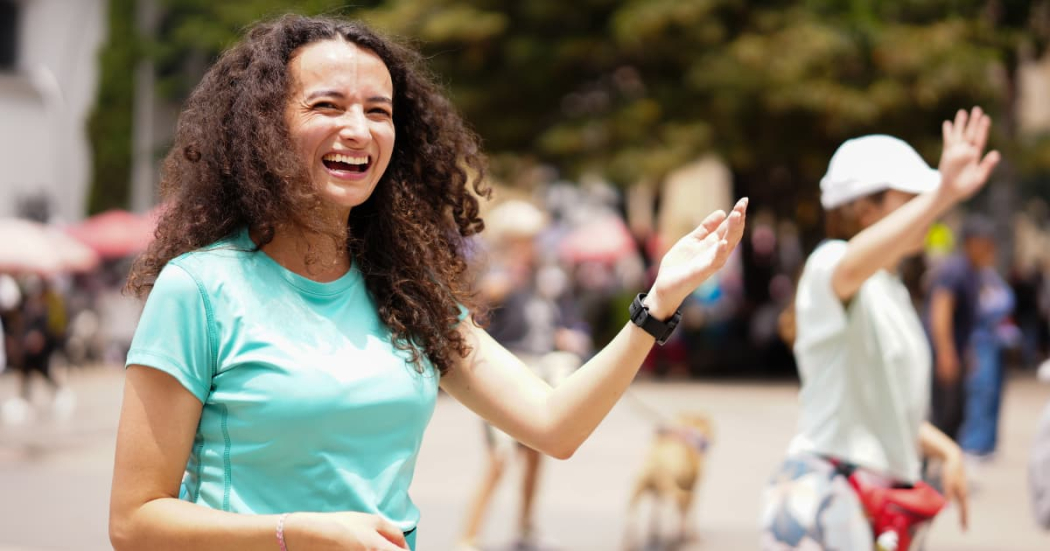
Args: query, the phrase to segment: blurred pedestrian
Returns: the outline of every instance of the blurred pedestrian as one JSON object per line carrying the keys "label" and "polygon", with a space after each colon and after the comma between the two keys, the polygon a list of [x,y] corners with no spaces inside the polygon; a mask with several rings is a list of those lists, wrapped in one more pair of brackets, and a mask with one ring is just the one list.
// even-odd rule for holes
{"label": "blurred pedestrian", "polygon": [[[0,374],[4,371],[10,361],[14,361],[17,356],[15,349],[15,339],[10,318],[17,309],[21,301],[21,291],[13,277],[7,274],[0,274],[0,340]],[[5,325],[5,318],[9,319]]]}
{"label": "blurred pedestrian", "polygon": [[[538,240],[547,227],[546,217],[538,208],[524,201],[511,200],[498,205],[489,213],[486,234],[490,252],[488,269],[480,281],[481,295],[491,310],[487,329],[492,338],[520,358],[542,379],[553,386],[559,385],[578,364],[589,349],[589,337],[580,325],[571,303],[566,300],[565,292],[568,288],[568,276],[556,265],[544,264],[537,250]],[[519,489],[520,502],[517,526],[518,536],[512,548],[522,551],[539,551],[556,547],[548,539],[541,538],[535,524],[535,509],[542,459],[540,452],[516,441],[489,423],[484,423],[487,448],[487,464],[466,514],[466,521],[459,545],[459,551],[476,551],[477,540],[497,486],[515,454],[523,460],[522,479]]]}
{"label": "blurred pedestrian", "polygon": [[944,122],[944,146],[938,172],[928,166],[908,144],[890,136],[872,135],[846,141],[835,153],[821,182],[821,200],[825,209],[828,237],[807,259],[797,290],[795,355],[801,378],[799,430],[789,446],[788,456],[767,487],[762,517],[762,548],[769,550],[804,549],[872,549],[876,519],[865,510],[863,499],[851,486],[857,478],[883,488],[909,488],[920,483],[920,452],[945,461],[943,486],[948,497],[958,502],[962,526],[967,523],[967,491],[961,451],[950,439],[924,420],[929,398],[930,350],[908,292],[895,272],[903,258],[921,250],[926,230],[939,216],[980,189],[999,158],[996,152],[981,157],[991,121],[977,107],[969,115],[961,110],[953,122]]}
{"label": "blurred pedestrian", "polygon": [[148,298],[130,350],[117,441],[110,515],[110,539],[115,549],[286,549],[311,551],[414,548],[419,512],[408,495],[417,455],[440,388],[504,432],[542,452],[567,459],[590,435],[630,384],[651,344],[665,337],[681,300],[722,265],[743,234],[745,200],[730,215],[714,213],[666,254],[657,281],[615,340],[554,390],[469,318],[474,301],[466,277],[466,239],[482,229],[476,192],[486,194],[479,143],[425,72],[419,55],[377,35],[360,23],[321,17],[287,16],[255,25],[209,69],[182,111],[161,180],[167,203],[153,242],[132,271],[129,288]]}
{"label": "blurred pedestrian", "polygon": [[[978,272],[979,287],[976,318],[972,335],[969,340],[971,367],[965,375],[965,396],[963,421],[959,429],[958,441],[970,461],[971,468],[991,458],[996,448],[1001,402],[1005,375],[1002,359],[1003,339],[1003,323],[1013,310],[1015,303],[1013,291],[998,273],[993,265],[987,265]],[[994,257],[995,246],[992,241],[990,254]]]}
{"label": "blurred pedestrian", "polygon": [[23,405],[27,406],[33,403],[32,388],[34,376],[38,374],[50,391],[50,408],[52,413],[64,418],[73,412],[74,398],[72,392],[58,381],[52,369],[53,356],[61,345],[65,328],[65,318],[61,299],[56,297],[56,292],[48,280],[36,276],[25,279],[24,296],[21,308],[20,359],[18,366],[20,374],[20,395]]}
{"label": "blurred pedestrian", "polygon": [[982,286],[982,272],[994,265],[996,251],[994,237],[994,225],[986,218],[974,215],[965,220],[960,234],[961,250],[945,260],[936,268],[931,280],[926,309],[926,326],[933,352],[934,368],[931,390],[931,422],[944,433],[958,441],[966,410],[966,382],[974,367],[971,340],[977,327]]}
{"label": "blurred pedestrian", "polygon": [[[22,293],[14,277],[7,274],[0,274],[0,339],[0,373],[10,366],[20,369],[21,363],[21,311]],[[17,425],[26,422],[30,415],[30,404],[19,395],[0,402],[0,423],[7,425]]]}

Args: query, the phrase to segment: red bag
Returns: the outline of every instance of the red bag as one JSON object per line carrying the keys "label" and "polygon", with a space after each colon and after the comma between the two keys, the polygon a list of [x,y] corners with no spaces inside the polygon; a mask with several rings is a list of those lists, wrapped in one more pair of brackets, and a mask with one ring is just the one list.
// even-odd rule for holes
{"label": "red bag", "polygon": [[932,520],[946,504],[946,500],[937,490],[925,483],[920,481],[909,487],[886,486],[884,478],[868,473],[862,469],[853,468],[847,478],[859,498],[872,524],[875,541],[875,550],[880,551],[903,551],[921,548],[921,543]]}

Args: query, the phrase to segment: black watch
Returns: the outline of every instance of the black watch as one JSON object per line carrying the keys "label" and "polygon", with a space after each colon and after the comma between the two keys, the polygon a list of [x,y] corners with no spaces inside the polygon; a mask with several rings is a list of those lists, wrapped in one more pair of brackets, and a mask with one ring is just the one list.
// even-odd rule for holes
{"label": "black watch", "polygon": [[630,318],[633,323],[640,327],[655,338],[658,345],[663,345],[669,338],[678,324],[681,318],[681,311],[677,310],[669,320],[665,321],[658,320],[650,314],[648,308],[644,306],[642,301],[646,297],[646,293],[639,293],[630,306]]}

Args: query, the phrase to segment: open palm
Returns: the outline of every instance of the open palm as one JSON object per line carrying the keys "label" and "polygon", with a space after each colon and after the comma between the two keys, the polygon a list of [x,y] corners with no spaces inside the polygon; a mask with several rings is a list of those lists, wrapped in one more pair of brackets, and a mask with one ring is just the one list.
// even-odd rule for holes
{"label": "open palm", "polygon": [[671,304],[680,304],[682,300],[709,277],[722,267],[741,239],[744,228],[748,201],[746,198],[739,201],[728,216],[721,209],[711,214],[694,230],[679,240],[663,257],[653,289],[654,293],[666,298]]}
{"label": "open palm", "polygon": [[993,151],[981,157],[987,142],[991,120],[979,107],[975,107],[969,115],[963,110],[958,111],[954,121],[944,121],[942,129],[944,145],[939,168],[942,178],[942,190],[951,195],[954,200],[962,200],[971,196],[981,189],[1000,159],[998,152]]}

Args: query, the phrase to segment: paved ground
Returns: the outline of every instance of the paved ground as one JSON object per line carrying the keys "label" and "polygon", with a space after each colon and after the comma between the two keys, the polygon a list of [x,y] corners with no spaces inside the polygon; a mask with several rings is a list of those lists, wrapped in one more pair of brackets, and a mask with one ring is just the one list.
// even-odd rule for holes
{"label": "paved ground", "polygon": [[[30,426],[0,428],[0,551],[85,550],[109,549],[105,528],[115,426],[122,382],[120,369],[96,368],[73,372],[69,379],[79,398],[75,416],[63,422],[43,416]],[[694,518],[703,537],[688,550],[756,549],[755,527],[762,483],[780,459],[795,421],[795,387],[791,383],[742,383],[636,384],[634,394],[645,403],[664,412],[692,410],[708,412],[716,422],[716,437]],[[626,519],[625,505],[632,479],[641,464],[652,426],[640,407],[624,401],[570,461],[546,463],[538,522],[544,533],[568,550],[618,550]],[[1009,384],[1005,401],[1002,452],[997,462],[982,473],[982,484],[974,498],[970,532],[960,534],[953,509],[937,520],[928,547],[929,551],[1033,551],[1050,549],[1050,534],[1038,530],[1031,521],[1025,484],[1027,453],[1038,412],[1050,399],[1050,386],[1015,377]],[[423,512],[419,541],[421,550],[451,551],[477,474],[484,464],[480,425],[470,412],[443,396],[428,433],[412,493]],[[499,492],[483,540],[495,549],[512,539],[516,505],[514,497],[515,470]],[[0,402],[15,393],[13,377],[0,375]]]}

